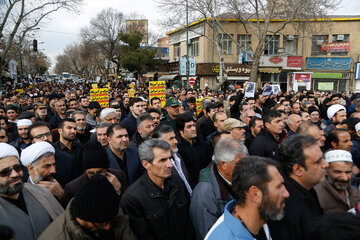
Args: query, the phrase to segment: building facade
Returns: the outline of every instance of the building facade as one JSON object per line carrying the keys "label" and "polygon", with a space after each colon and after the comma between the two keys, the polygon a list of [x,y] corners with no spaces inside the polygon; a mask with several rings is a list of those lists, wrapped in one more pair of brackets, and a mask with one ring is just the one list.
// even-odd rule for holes
{"label": "building facade", "polygon": [[[310,89],[332,91],[360,91],[360,83],[356,78],[355,69],[359,61],[360,49],[360,16],[332,16],[326,19],[314,20],[306,23],[296,22],[289,24],[275,35],[272,33],[277,31],[283,22],[275,19],[271,21],[267,38],[268,43],[260,58],[258,73],[258,84],[262,85],[267,82],[278,83],[284,91],[292,89],[299,90],[305,88]],[[252,61],[252,52],[258,44],[258,39],[249,30],[249,35],[241,23],[235,19],[225,19],[221,21],[223,27],[228,34],[220,34],[216,35],[205,19],[189,24],[189,34],[188,47],[189,57],[195,59],[197,83],[201,88],[214,86],[218,80],[219,66],[219,56],[223,57],[228,74],[225,86],[241,84],[249,79]],[[169,39],[169,63],[174,66],[181,62],[181,58],[186,57],[187,50],[186,39],[186,28],[180,28],[168,33]],[[172,76],[186,80],[173,69]],[[215,42],[219,42],[221,54],[219,55]]]}

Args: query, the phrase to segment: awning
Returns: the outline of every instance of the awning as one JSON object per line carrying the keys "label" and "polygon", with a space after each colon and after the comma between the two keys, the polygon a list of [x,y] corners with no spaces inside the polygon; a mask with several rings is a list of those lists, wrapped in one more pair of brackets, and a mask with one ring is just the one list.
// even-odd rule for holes
{"label": "awning", "polygon": [[143,77],[152,78],[155,76],[156,72],[149,72],[143,75],[145,76]]}
{"label": "awning", "polygon": [[260,69],[259,67],[259,72],[264,73],[280,73],[281,71],[281,69],[279,68],[263,67],[261,67]]}
{"label": "awning", "polygon": [[174,78],[179,75],[177,74],[171,74],[167,75],[164,75],[162,76],[157,80],[162,81],[174,80]]}

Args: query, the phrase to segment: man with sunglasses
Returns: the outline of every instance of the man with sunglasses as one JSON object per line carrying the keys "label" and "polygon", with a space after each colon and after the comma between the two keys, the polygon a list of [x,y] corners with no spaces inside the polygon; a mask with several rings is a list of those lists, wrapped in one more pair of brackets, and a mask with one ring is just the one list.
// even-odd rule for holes
{"label": "man with sunglasses", "polygon": [[[54,175],[55,179],[60,183],[60,185],[64,188],[66,184],[82,174],[83,172],[77,163],[71,155],[67,153],[57,149],[55,149],[55,162],[56,172]],[[45,122],[38,121],[31,125],[28,129],[28,134],[31,141],[33,143],[45,141],[51,144],[53,143],[53,138],[50,129],[49,125]]]}
{"label": "man with sunglasses", "polygon": [[59,216],[63,211],[62,207],[48,190],[39,186],[27,183],[23,183],[22,179],[23,177],[22,167],[19,161],[19,155],[16,149],[11,145],[4,143],[0,143],[0,225],[6,225],[13,229],[15,233],[16,239],[36,240],[39,236],[53,220]]}

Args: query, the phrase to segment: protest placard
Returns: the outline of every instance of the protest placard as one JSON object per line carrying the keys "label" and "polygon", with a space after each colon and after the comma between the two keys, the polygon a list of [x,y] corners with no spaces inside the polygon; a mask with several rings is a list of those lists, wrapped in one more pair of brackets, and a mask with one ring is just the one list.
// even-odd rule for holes
{"label": "protest placard", "polygon": [[245,94],[245,98],[247,98],[254,97],[256,88],[256,83],[254,82],[247,82],[246,85]]}
{"label": "protest placard", "polygon": [[130,97],[134,97],[136,92],[136,90],[131,88],[132,89],[128,89],[129,98]]}
{"label": "protest placard", "polygon": [[109,97],[108,88],[101,88],[99,89],[91,89],[90,91],[90,95],[91,101],[97,101],[100,105],[102,107],[109,107]]}
{"label": "protest placard", "polygon": [[203,102],[204,98],[199,98],[201,99],[196,99],[196,103],[197,115],[199,115],[202,111],[202,100]]}
{"label": "protest placard", "polygon": [[165,106],[166,96],[166,85],[165,81],[150,81],[149,84],[149,102],[151,102],[151,99],[154,97],[158,97],[161,101],[161,106],[163,107]]}
{"label": "protest placard", "polygon": [[96,84],[92,84],[92,89],[98,89],[98,85]]}

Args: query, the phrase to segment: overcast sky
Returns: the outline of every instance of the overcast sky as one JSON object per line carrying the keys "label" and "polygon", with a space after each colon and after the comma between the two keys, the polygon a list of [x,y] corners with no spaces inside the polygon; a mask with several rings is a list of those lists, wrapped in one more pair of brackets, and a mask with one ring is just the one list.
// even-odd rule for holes
{"label": "overcast sky", "polygon": [[[156,3],[152,0],[84,0],[82,11],[77,14],[63,11],[54,13],[51,18],[40,30],[37,35],[38,42],[45,42],[37,47],[50,57],[53,67],[55,63],[55,57],[63,52],[63,49],[68,45],[75,42],[80,42],[80,29],[89,24],[90,19],[95,17],[98,12],[105,8],[111,7],[117,9],[126,15],[135,12],[146,17],[149,21],[149,31],[160,31],[156,24],[159,14],[156,8]],[[336,14],[346,14],[351,15],[360,14],[360,0],[343,0],[340,9],[336,11]]]}

